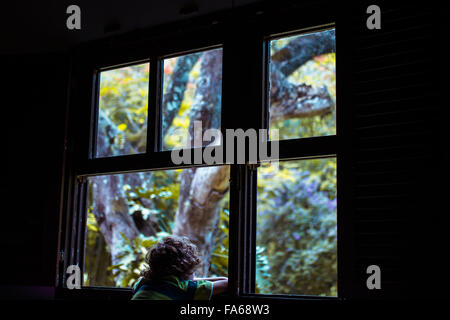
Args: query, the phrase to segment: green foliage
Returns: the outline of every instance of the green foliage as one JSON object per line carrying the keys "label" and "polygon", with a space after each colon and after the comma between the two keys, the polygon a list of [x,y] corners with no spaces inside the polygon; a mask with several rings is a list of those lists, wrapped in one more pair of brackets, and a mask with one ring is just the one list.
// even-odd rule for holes
{"label": "green foliage", "polygon": [[110,251],[105,242],[102,234],[99,230],[96,219],[92,212],[92,207],[89,206],[87,216],[87,228],[85,244],[86,245],[85,252],[85,261],[84,280],[83,284],[86,286],[95,286],[99,285],[108,286],[116,286],[113,278],[112,271],[107,269],[110,264],[111,266],[111,258]]}
{"label": "green foliage", "polygon": [[[290,161],[280,163],[280,170],[274,170],[273,166],[263,164],[258,171],[258,201],[256,289],[258,293],[274,293],[337,296],[337,247],[336,196],[336,160],[330,158],[321,160]],[[292,84],[307,84],[315,88],[325,87],[336,104],[336,87],[335,52],[315,57],[300,67],[287,78]],[[271,129],[279,129],[279,140],[336,134],[336,113],[334,109],[330,114],[305,118],[289,119],[269,124]],[[278,39],[271,42],[272,54],[289,43],[295,37]]]}
{"label": "green foliage", "polygon": [[256,275],[255,273],[256,279],[255,278],[256,286],[256,293],[271,293],[272,282],[271,281],[270,265],[267,257],[266,248],[258,246],[256,248]]}
{"label": "green foliage", "polygon": [[112,123],[99,123],[98,138],[110,141],[111,146],[105,154],[98,154],[98,156],[112,156],[122,154],[130,154],[144,152],[146,145],[145,139],[147,126],[149,74],[149,64],[141,64],[102,72],[100,84],[100,98],[99,105],[100,111],[104,113],[107,118],[99,118],[100,121],[109,121]]}
{"label": "green foliage", "polygon": [[220,214],[219,227],[217,231],[215,248],[212,254],[211,263],[211,276],[228,276],[228,266],[229,232],[229,193],[226,194],[220,205]]}
{"label": "green foliage", "polygon": [[180,174],[182,170],[168,170],[164,171],[156,171],[148,173],[137,173],[143,176],[140,179],[144,184],[135,186],[123,185],[126,195],[126,201],[128,205],[130,215],[139,212],[148,223],[153,230],[154,235],[159,232],[171,233],[173,222],[178,204]]}
{"label": "green foliage", "polygon": [[257,274],[256,281],[259,293],[271,293],[321,295],[336,296],[337,264],[336,193],[334,184],[335,178],[335,159],[329,159],[294,161],[280,163],[280,170],[274,170],[270,165],[266,165],[261,168],[258,175],[258,206],[257,243],[261,248],[258,253]]}
{"label": "green foliage", "polygon": [[[324,295],[333,296],[337,293],[336,188],[336,160],[330,158],[321,160],[293,161],[280,163],[280,170],[275,170],[271,165],[262,165],[258,170],[258,203],[256,273],[256,289],[258,293],[274,293]],[[132,173],[140,176],[139,183],[127,182],[122,185],[125,202],[128,206],[130,215],[141,215],[154,235],[149,236],[142,233],[131,242],[123,234],[117,263],[112,265],[110,251],[106,245],[92,210],[92,204],[95,198],[90,194],[87,223],[85,285],[129,287],[134,284],[143,268],[146,250],[162,238],[172,232],[173,222],[178,205],[181,170],[169,170],[147,173]],[[141,65],[103,72],[101,76],[100,108],[110,122],[99,126],[99,136],[106,136],[114,146],[105,156],[145,151],[147,123],[148,65]],[[315,87],[325,86],[332,97],[336,102],[335,73],[335,53],[316,57],[291,74],[288,79],[295,84],[305,83]],[[335,111],[327,115],[301,119],[291,119],[271,124],[271,128],[280,128],[280,139],[317,136],[335,134]],[[219,227],[215,235],[216,242],[211,261],[210,275],[228,276],[229,220],[229,194],[221,201]],[[164,148],[168,149],[182,145],[179,137],[169,134],[178,128],[187,128],[190,122],[189,115],[195,92],[195,81],[201,71],[199,61],[189,74],[189,81],[179,110],[163,139]],[[272,50],[280,49],[289,42],[289,37],[272,42]],[[169,75],[176,62],[175,58],[163,66]],[[104,129],[113,125],[115,135]],[[165,84],[171,77],[165,77]]]}
{"label": "green foliage", "polygon": [[124,234],[121,234],[123,240],[121,247],[122,253],[116,258],[120,259],[120,263],[115,265],[110,266],[107,270],[112,270],[113,272],[112,276],[117,287],[131,287],[135,284],[143,269],[143,263],[146,253],[146,248],[150,248],[161,239],[169,234],[165,232],[160,232],[155,236],[146,237],[141,234],[131,242]]}
{"label": "green foliage", "polygon": [[[109,264],[105,266],[104,274],[93,277],[93,273],[85,272],[85,285],[103,285],[122,287],[131,287],[136,282],[145,266],[144,261],[147,250],[164,237],[172,233],[173,221],[178,207],[179,187],[182,169],[157,171],[145,173],[133,173],[129,175],[140,175],[141,185],[124,184],[122,187],[125,195],[125,200],[129,208],[128,213],[132,215],[139,212],[145,220],[147,225],[152,229],[154,235],[146,236],[141,233],[132,241],[123,234],[119,247],[120,253],[117,257],[118,263],[111,265],[111,258],[108,254]],[[228,276],[228,241],[229,197],[228,192],[219,205],[220,214],[219,227],[216,233],[216,244],[212,255],[210,276]],[[96,199],[91,195],[87,224],[87,245],[86,270],[93,270],[92,265],[98,263],[95,254],[104,249],[109,254],[109,248],[96,246],[94,242],[102,236],[92,211],[92,202]],[[129,181],[134,181],[131,176]]]}

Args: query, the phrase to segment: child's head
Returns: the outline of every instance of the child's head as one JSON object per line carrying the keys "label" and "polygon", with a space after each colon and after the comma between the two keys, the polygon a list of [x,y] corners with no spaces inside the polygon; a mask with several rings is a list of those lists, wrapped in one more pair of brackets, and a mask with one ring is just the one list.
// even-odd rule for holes
{"label": "child's head", "polygon": [[148,268],[141,274],[148,279],[155,279],[169,275],[174,275],[184,279],[190,278],[193,273],[195,268],[200,263],[197,248],[187,237],[169,236],[166,237],[151,248],[145,258],[145,262],[148,264]]}

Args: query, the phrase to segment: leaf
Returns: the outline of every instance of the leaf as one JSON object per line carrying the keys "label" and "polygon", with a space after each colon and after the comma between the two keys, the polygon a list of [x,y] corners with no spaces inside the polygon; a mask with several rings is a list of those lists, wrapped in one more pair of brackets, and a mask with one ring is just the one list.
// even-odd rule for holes
{"label": "leaf", "polygon": [[110,266],[107,268],[107,271],[110,271],[114,269],[119,269],[120,271],[120,267],[124,264],[122,263],[120,264],[118,264]]}
{"label": "leaf", "polygon": [[118,125],[117,128],[118,130],[123,131],[127,129],[127,125],[124,123],[122,123]]}
{"label": "leaf", "polygon": [[87,228],[91,231],[98,232],[99,230],[97,226],[92,224],[87,224]]}

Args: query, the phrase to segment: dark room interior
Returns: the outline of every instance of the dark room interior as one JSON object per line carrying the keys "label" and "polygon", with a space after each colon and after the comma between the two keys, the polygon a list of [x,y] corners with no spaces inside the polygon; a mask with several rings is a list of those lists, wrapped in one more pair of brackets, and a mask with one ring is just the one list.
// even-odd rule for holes
{"label": "dark room interior", "polygon": [[[200,251],[202,276],[228,276],[228,292],[214,299],[267,304],[283,301],[301,305],[314,301],[437,299],[447,296],[448,208],[446,198],[449,194],[447,102],[440,101],[446,82],[442,76],[449,61],[441,44],[448,38],[444,25],[449,13],[436,1],[360,1],[356,2],[275,0],[71,1],[56,1],[2,4],[0,52],[3,64],[2,117],[7,142],[2,183],[2,253],[0,295],[2,300],[130,300],[145,248],[168,233],[193,237]],[[180,142],[171,136],[177,127],[192,130],[195,118],[215,129],[220,127],[226,143],[225,129],[279,129],[279,168],[261,161],[210,166],[204,158],[197,165],[173,164],[173,153]],[[369,28],[367,9],[371,4],[381,8],[381,28]],[[69,289],[69,265],[81,267],[81,289]],[[69,29],[69,5],[76,5],[81,9],[80,28]],[[381,287],[370,287],[368,266],[379,266]],[[292,94],[308,115],[290,109]],[[111,111],[117,103],[128,104],[129,112]],[[199,230],[196,223],[203,223],[207,231]],[[120,226],[128,220],[133,228]],[[178,85],[184,88],[180,99]],[[125,217],[118,214],[122,205]]]}

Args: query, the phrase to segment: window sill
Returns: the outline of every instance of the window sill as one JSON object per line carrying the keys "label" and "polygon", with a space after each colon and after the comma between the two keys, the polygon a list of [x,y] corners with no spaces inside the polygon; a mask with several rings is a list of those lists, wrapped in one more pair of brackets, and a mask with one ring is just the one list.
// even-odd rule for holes
{"label": "window sill", "polygon": [[[83,287],[79,289],[57,288],[55,296],[57,300],[130,300],[132,296],[132,288],[98,287]],[[238,297],[232,297],[228,295],[221,295],[213,299],[214,301],[229,300],[235,300],[270,301],[294,301],[298,302],[303,301],[326,301],[335,302],[340,301],[343,299],[338,297],[317,296],[295,295],[267,294],[245,294]]]}

